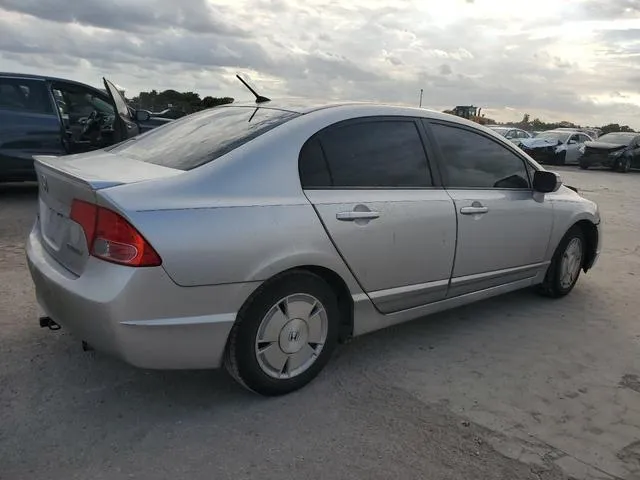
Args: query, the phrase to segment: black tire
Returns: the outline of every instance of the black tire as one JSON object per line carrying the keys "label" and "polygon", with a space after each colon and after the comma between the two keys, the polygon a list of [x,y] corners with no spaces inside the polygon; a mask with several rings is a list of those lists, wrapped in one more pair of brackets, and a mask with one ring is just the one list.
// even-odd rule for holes
{"label": "black tire", "polygon": [[[299,389],[314,379],[327,363],[338,342],[340,326],[340,312],[335,292],[319,275],[303,270],[293,270],[277,276],[266,282],[256,291],[240,310],[229,337],[225,354],[225,366],[231,376],[246,388],[256,393],[267,396],[283,395]],[[321,351],[314,362],[306,370],[290,378],[275,378],[266,373],[260,365],[256,351],[257,336],[262,321],[271,309],[283,299],[295,294],[311,295],[321,303],[325,310],[327,319],[327,336]]]}
{"label": "black tire", "polygon": [[564,166],[566,163],[566,152],[561,152],[560,154],[556,155],[554,159],[554,163],[555,165]]}
{"label": "black tire", "polygon": [[[574,287],[579,277],[584,264],[587,246],[584,234],[580,227],[574,225],[565,235],[557,247],[544,279],[543,283],[539,285],[537,289],[540,294],[552,298],[558,298],[566,296]],[[574,238],[580,241],[582,249],[582,257],[578,271],[571,284],[565,287],[561,283],[561,262],[567,248]]]}
{"label": "black tire", "polygon": [[629,157],[625,157],[620,160],[618,168],[618,171],[622,173],[628,173],[631,169],[631,158]]}
{"label": "black tire", "polygon": [[589,168],[589,164],[586,163],[582,161],[579,164],[580,169],[587,170]]}

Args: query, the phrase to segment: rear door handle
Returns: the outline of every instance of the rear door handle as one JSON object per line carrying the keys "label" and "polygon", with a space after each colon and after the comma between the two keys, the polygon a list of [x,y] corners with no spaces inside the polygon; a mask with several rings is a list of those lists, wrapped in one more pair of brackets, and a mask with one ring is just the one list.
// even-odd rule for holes
{"label": "rear door handle", "polygon": [[480,206],[468,206],[464,207],[460,207],[460,213],[464,215],[484,214],[488,212],[489,211],[488,207]]}
{"label": "rear door handle", "polygon": [[375,211],[349,211],[345,212],[340,212],[336,214],[336,219],[343,221],[353,221],[363,219],[367,219],[367,220],[379,218],[380,213]]}

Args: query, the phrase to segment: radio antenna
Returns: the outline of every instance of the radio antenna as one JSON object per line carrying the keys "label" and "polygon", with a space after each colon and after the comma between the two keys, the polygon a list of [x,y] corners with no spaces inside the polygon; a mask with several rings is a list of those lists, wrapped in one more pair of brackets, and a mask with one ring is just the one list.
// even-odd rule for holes
{"label": "radio antenna", "polygon": [[268,98],[260,95],[238,74],[236,74],[236,76],[241,83],[256,97],[256,103],[263,103],[272,100]]}

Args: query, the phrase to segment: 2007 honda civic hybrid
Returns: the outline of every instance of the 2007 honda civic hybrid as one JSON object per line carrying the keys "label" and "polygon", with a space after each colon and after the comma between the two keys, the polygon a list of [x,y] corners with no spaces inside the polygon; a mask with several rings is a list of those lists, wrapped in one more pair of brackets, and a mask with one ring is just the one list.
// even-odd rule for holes
{"label": "2007 honda civic hybrid", "polygon": [[88,345],[140,367],[162,369],[226,368],[244,386],[263,395],[283,394],[302,387],[320,372],[340,340],[520,288],[535,286],[547,296],[559,297],[571,292],[581,272],[592,268],[600,250],[600,217],[598,208],[499,135],[468,120],[422,109],[363,104],[270,103],[232,104],[194,114],[101,151],[65,157],[36,157],[39,186],[39,214],[27,243],[28,261],[45,324],[65,326]]}

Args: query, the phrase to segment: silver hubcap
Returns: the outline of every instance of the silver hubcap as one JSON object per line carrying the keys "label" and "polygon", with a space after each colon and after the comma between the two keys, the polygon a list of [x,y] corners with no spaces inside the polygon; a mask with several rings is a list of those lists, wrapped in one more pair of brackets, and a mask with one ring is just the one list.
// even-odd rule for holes
{"label": "silver hubcap", "polygon": [[568,288],[572,286],[579,273],[582,263],[582,258],[583,254],[582,243],[579,238],[573,238],[568,244],[562,257],[560,268],[560,283],[562,288]]}
{"label": "silver hubcap", "polygon": [[259,366],[269,376],[279,379],[292,378],[307,370],[316,360],[321,352],[327,337],[328,323],[326,310],[319,300],[309,294],[293,294],[282,299],[267,312],[259,327],[256,339],[255,350]]}

